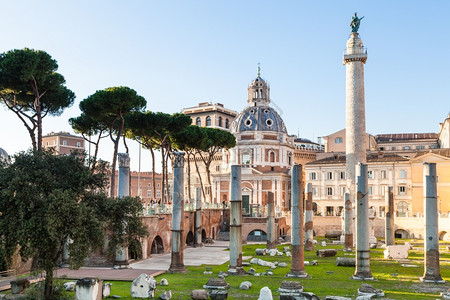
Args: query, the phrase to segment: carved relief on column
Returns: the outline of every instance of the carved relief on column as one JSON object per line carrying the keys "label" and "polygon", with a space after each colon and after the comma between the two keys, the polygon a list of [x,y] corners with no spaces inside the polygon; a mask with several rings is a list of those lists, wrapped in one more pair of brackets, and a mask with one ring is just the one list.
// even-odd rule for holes
{"label": "carved relief on column", "polygon": [[173,167],[176,168],[183,168],[184,166],[184,152],[180,152],[176,151],[177,152],[173,152],[174,156],[173,163]]}

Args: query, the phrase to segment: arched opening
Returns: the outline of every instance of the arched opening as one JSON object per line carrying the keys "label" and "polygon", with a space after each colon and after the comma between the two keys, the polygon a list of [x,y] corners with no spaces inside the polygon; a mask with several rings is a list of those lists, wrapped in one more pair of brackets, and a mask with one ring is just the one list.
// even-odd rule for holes
{"label": "arched opening", "polygon": [[222,117],[219,117],[218,122],[218,126],[221,127],[222,127]]}
{"label": "arched opening", "polygon": [[212,117],[208,116],[206,118],[206,126],[211,126],[211,118]]}
{"label": "arched opening", "polygon": [[160,236],[156,236],[153,241],[152,243],[151,250],[151,254],[163,254],[164,252],[164,245],[161,237]]}
{"label": "arched opening", "polygon": [[229,121],[227,118],[225,121],[225,128],[227,128],[228,130],[229,126]]}
{"label": "arched opening", "polygon": [[257,229],[250,232],[247,237],[247,241],[266,241],[267,239],[267,233],[262,230]]}
{"label": "arched opening", "polygon": [[275,162],[275,153],[274,152],[270,152],[270,156],[269,154],[270,158],[270,162],[273,162],[271,163]]}
{"label": "arched opening", "polygon": [[196,124],[197,126],[201,126],[201,119],[202,118],[198,117],[196,119]]}
{"label": "arched opening", "polygon": [[212,239],[215,240],[215,230],[213,226],[211,229],[212,235]]}
{"label": "arched opening", "polygon": [[318,207],[317,203],[315,202],[313,202],[312,207],[312,208],[314,215],[317,215]]}
{"label": "arched opening", "polygon": [[194,236],[192,231],[189,231],[186,237],[186,245],[189,246],[194,246]]}
{"label": "arched opening", "polygon": [[207,240],[207,235],[205,229],[202,229],[201,235],[202,237],[202,242],[205,242],[206,238]]}
{"label": "arched opening", "polygon": [[142,257],[142,248],[141,243],[137,240],[135,239],[131,241],[128,247],[129,260],[130,259],[135,259],[133,260],[141,259]]}
{"label": "arched opening", "polygon": [[447,232],[445,231],[440,231],[438,237],[439,235],[439,240],[444,241],[442,240],[446,240],[446,237],[445,239]]}
{"label": "arched opening", "polygon": [[410,238],[409,233],[408,231],[401,229],[397,229],[399,230],[396,230],[394,235],[396,239],[397,238]]}

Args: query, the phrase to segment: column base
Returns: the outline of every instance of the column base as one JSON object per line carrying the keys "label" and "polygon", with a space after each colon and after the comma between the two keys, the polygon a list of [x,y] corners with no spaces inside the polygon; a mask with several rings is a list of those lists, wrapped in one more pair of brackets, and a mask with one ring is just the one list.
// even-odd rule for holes
{"label": "column base", "polygon": [[422,282],[427,283],[441,283],[439,284],[445,283],[445,280],[441,279],[443,278],[439,276],[428,276],[426,275],[420,278],[421,283]]}
{"label": "column base", "polygon": [[127,260],[125,261],[116,261],[114,262],[114,266],[113,268],[117,269],[128,268],[129,266],[129,261]]}
{"label": "column base", "polygon": [[371,274],[367,276],[361,275],[354,275],[350,278],[354,280],[365,281],[374,281],[375,279]]}
{"label": "column base", "polygon": [[291,278],[310,278],[310,277],[306,272],[302,271],[291,271],[284,277]]}
{"label": "column base", "polygon": [[305,244],[304,250],[309,251],[314,251],[314,246],[312,241],[306,241]]}
{"label": "column base", "polygon": [[188,271],[185,267],[184,265],[170,265],[169,270],[167,270],[171,273],[187,273]]}
{"label": "column base", "polygon": [[244,267],[233,267],[229,266],[229,268],[227,272],[228,274],[233,275],[247,275],[247,272],[242,268]]}

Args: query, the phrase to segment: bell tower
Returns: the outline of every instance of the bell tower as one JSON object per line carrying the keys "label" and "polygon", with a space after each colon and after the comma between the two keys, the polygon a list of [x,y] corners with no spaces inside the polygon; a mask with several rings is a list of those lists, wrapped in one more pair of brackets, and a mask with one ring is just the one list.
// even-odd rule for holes
{"label": "bell tower", "polygon": [[251,84],[248,88],[248,97],[247,101],[249,106],[268,106],[270,102],[270,86],[266,82],[260,75],[261,71],[260,65],[258,62],[258,69],[257,78],[253,80]]}

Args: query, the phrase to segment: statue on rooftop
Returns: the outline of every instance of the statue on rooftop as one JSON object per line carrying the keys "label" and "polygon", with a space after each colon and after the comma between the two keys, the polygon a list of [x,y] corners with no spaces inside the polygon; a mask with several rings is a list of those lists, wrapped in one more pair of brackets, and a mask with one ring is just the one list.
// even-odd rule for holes
{"label": "statue on rooftop", "polygon": [[364,16],[360,18],[358,18],[356,11],[354,15],[352,18],[350,25],[352,29],[352,32],[358,32],[359,26],[360,26],[360,22],[364,17]]}

